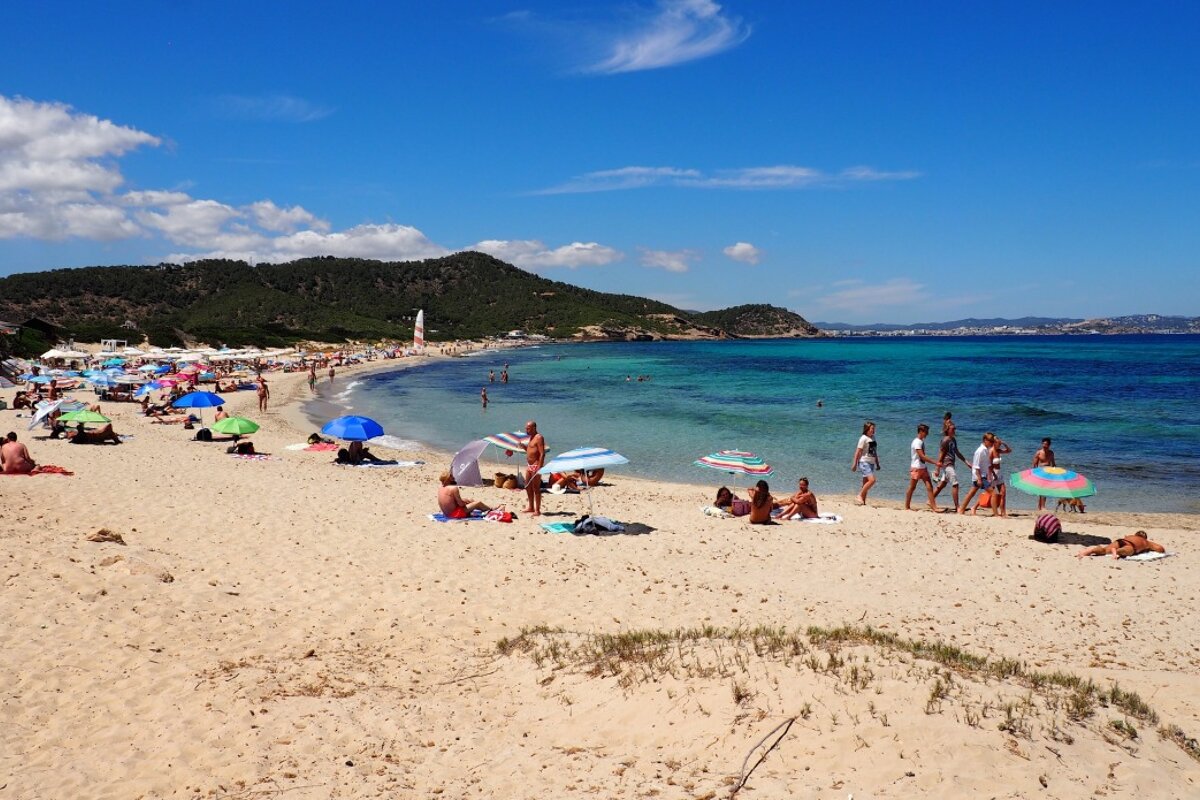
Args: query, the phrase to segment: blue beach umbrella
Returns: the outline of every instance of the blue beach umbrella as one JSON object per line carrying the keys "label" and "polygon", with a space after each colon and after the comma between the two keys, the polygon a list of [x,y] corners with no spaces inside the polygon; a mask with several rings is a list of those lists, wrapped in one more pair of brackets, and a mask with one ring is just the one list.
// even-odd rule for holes
{"label": "blue beach umbrella", "polygon": [[112,376],[101,373],[92,375],[86,377],[85,380],[90,383],[96,388],[105,389],[111,388],[117,385]]}
{"label": "blue beach umbrella", "polygon": [[123,359],[117,358],[111,358],[101,363],[101,367],[107,367],[122,366],[127,362]]}
{"label": "blue beach umbrella", "polygon": [[322,434],[349,441],[365,441],[384,434],[384,430],[380,424],[372,419],[360,416],[350,415],[336,418],[325,424],[321,430]]}
{"label": "blue beach umbrella", "polygon": [[579,471],[585,474],[583,489],[586,493],[589,501],[589,511],[594,517],[594,508],[591,488],[586,480],[588,472],[607,467],[628,464],[628,459],[610,449],[598,447],[584,447],[568,451],[556,456],[548,462],[538,471],[539,475],[548,475],[554,473],[566,473]]}
{"label": "blue beach umbrella", "polygon": [[172,407],[183,408],[194,408],[200,410],[200,416],[202,422],[203,420],[203,413],[202,409],[220,406],[224,404],[225,400],[217,394],[209,392],[191,392],[180,397],[172,403]]}
{"label": "blue beach umbrella", "polygon": [[26,379],[27,383],[38,384],[49,384],[53,378],[46,375],[35,375],[37,376],[32,376]]}

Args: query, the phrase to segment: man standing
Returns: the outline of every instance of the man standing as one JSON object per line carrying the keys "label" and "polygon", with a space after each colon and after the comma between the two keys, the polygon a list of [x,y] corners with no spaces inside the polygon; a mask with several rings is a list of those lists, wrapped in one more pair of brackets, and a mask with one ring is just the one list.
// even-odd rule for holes
{"label": "man standing", "polygon": [[525,424],[525,432],[530,437],[526,445],[527,467],[525,477],[525,488],[528,499],[528,507],[523,511],[533,516],[539,516],[541,503],[541,477],[538,473],[545,464],[546,454],[546,443],[543,435],[538,432],[536,422],[531,420]]}
{"label": "man standing", "polygon": [[264,414],[267,410],[270,393],[267,382],[260,372],[257,379],[257,394],[259,411]]}
{"label": "man standing", "polygon": [[[1032,468],[1045,467],[1055,467],[1056,465],[1054,452],[1051,448],[1051,439],[1048,437],[1042,439],[1041,443],[1041,447],[1035,454],[1032,461]],[[1039,495],[1038,504],[1038,511],[1045,510],[1046,500],[1046,496]]]}
{"label": "man standing", "polygon": [[935,500],[948,483],[952,490],[952,499],[956,510],[959,505],[959,483],[956,472],[956,461],[960,460],[966,465],[970,466],[958,447],[955,433],[957,428],[953,422],[947,420],[944,424],[945,434],[941,441],[939,452],[937,470],[940,474],[940,478],[935,477],[936,488],[934,494]]}
{"label": "man standing", "polygon": [[991,449],[994,439],[994,434],[988,432],[983,435],[981,444],[974,453],[971,464],[972,478],[972,486],[963,504],[958,510],[958,514],[965,514],[976,493],[988,487],[991,471],[991,464],[992,458]]}
{"label": "man standing", "polygon": [[927,456],[924,450],[924,441],[929,431],[929,426],[923,423],[917,426],[917,436],[912,441],[910,447],[911,458],[910,467],[910,481],[905,500],[905,510],[911,510],[911,500],[917,483],[922,481],[925,485],[931,510],[935,513],[941,513],[941,509],[936,505],[935,494],[926,464],[938,465],[938,461]]}
{"label": "man standing", "polygon": [[486,387],[482,387],[480,392],[482,406],[485,411],[488,405],[489,400]]}

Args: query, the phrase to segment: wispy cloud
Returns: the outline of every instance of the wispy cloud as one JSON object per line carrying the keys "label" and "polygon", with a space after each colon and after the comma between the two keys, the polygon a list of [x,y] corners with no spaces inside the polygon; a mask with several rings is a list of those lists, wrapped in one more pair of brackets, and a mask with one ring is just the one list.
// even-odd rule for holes
{"label": "wispy cloud", "polygon": [[836,285],[842,287],[834,291],[816,298],[816,302],[825,308],[866,313],[874,309],[897,306],[914,305],[929,301],[930,297],[926,291],[924,285],[907,278],[895,278],[881,283],[869,283],[861,280],[839,281]]}
{"label": "wispy cloud", "polygon": [[758,264],[761,259],[762,251],[752,244],[745,242],[738,242],[723,249],[722,252],[729,258],[736,261],[752,265]]}
{"label": "wispy cloud", "polygon": [[668,67],[712,56],[741,44],[750,36],[751,28],[740,19],[727,14],[718,3],[708,0],[659,0],[652,9],[644,10],[637,14],[630,27],[620,32],[606,45],[604,58],[587,66],[584,71],[599,74],[615,74]]}
{"label": "wispy cloud", "polygon": [[910,180],[921,176],[920,172],[911,170],[885,171],[863,166],[854,166],[832,173],[813,168],[793,165],[775,165],[718,170],[708,173],[693,168],[633,166],[590,172],[574,177],[562,184],[535,191],[534,194],[558,194],[585,193],[657,187],[669,187],[699,189],[771,190],[829,187],[859,183]]}
{"label": "wispy cloud", "polygon": [[594,242],[575,242],[552,249],[539,240],[484,240],[466,249],[480,251],[528,270],[562,267],[573,269],[588,266],[603,266],[621,259],[625,255],[613,248]]}
{"label": "wispy cloud", "polygon": [[333,108],[317,104],[303,98],[282,94],[252,96],[248,95],[222,95],[214,99],[216,110],[225,116],[241,119],[298,123],[312,122],[326,117],[333,113]]}
{"label": "wispy cloud", "polygon": [[688,249],[674,251],[639,248],[642,265],[653,268],[663,269],[670,272],[679,273],[684,273],[688,271],[690,262],[700,259],[700,254],[696,251]]}

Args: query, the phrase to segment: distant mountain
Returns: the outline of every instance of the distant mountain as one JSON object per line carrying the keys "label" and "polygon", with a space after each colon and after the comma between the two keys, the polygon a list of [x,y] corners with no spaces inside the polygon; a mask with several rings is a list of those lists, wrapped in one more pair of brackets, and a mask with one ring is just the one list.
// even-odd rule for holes
{"label": "distant mountain", "polygon": [[942,331],[963,328],[983,328],[1006,327],[1029,328],[1059,326],[1085,321],[1075,318],[1022,317],[1017,319],[995,318],[988,319],[970,318],[944,322],[929,322],[905,324],[876,323],[859,325],[836,322],[817,322],[811,323],[824,331],[888,331],[931,330]]}
{"label": "distant mountain", "polygon": [[1013,319],[1001,318],[982,319],[970,318],[944,322],[930,322],[906,324],[877,323],[861,325],[833,322],[814,322],[815,326],[828,333],[840,334],[879,333],[913,333],[922,332],[935,333],[958,332],[985,333],[1107,333],[1200,333],[1200,317],[1187,317],[1144,314],[1092,319],[1066,318],[1026,317]]}
{"label": "distant mountain", "polygon": [[762,336],[766,330],[782,335],[812,335],[817,331],[802,318],[786,310],[761,305],[695,315],[651,299],[594,291],[543,278],[479,252],[464,252],[418,262],[388,262],[327,257],[253,266],[241,261],[209,260],[180,265],[92,267],[17,274],[0,279],[0,318],[17,323],[36,317],[59,327],[65,335],[84,341],[114,338],[163,345],[202,342],[213,344],[286,344],[301,340],[340,341],[348,339],[410,339],[416,310],[425,309],[428,338],[432,341],[483,337],[516,330],[558,338],[575,337],[634,339]]}

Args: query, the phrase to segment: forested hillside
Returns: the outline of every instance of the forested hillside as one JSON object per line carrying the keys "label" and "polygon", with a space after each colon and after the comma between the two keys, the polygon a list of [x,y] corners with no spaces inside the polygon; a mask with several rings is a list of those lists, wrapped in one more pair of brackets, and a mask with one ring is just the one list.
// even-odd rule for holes
{"label": "forested hillside", "polygon": [[[233,345],[290,343],[300,339],[330,340],[411,337],[412,320],[419,308],[426,311],[428,338],[433,341],[494,335],[514,329],[564,338],[592,325],[610,329],[635,328],[669,336],[679,330],[664,318],[704,318],[646,298],[597,292],[546,279],[475,251],[417,262],[386,262],[328,257],[254,266],[239,261],[200,261],[182,265],[91,267],[19,274],[0,279],[0,318],[18,322],[35,316],[54,323],[82,342],[111,338],[138,340],[145,334],[153,344],[170,345],[189,340]],[[729,317],[730,327],[703,323],[730,335],[739,335],[735,317]],[[784,309],[773,310],[802,321]]]}

